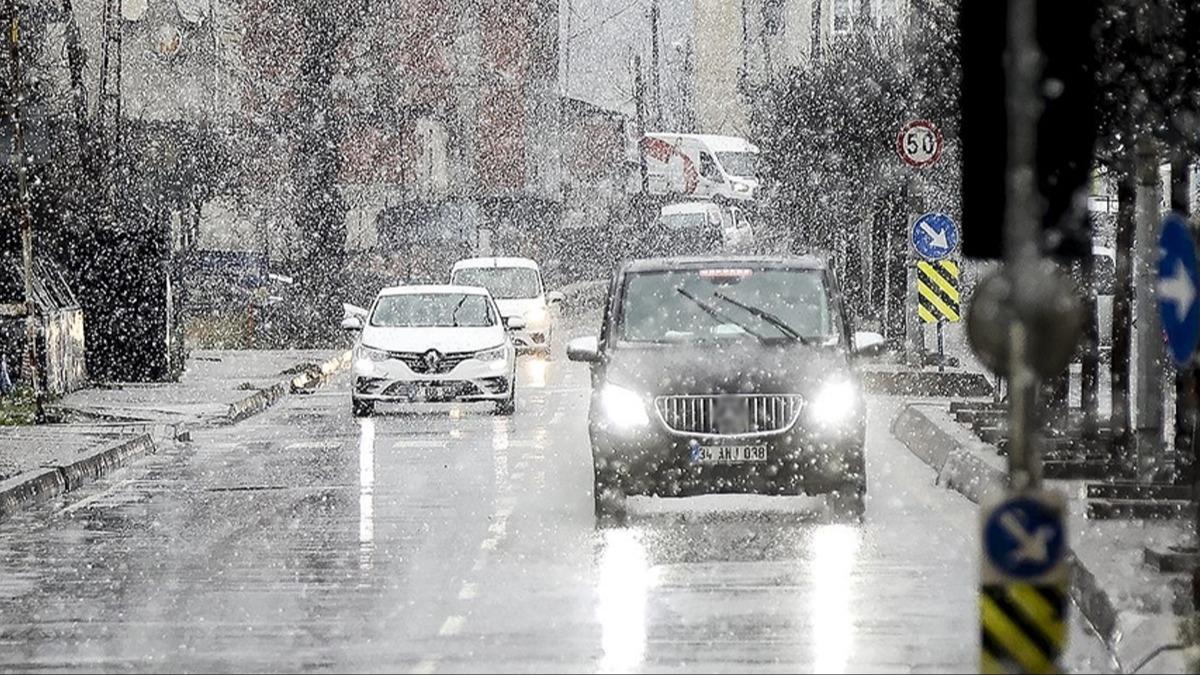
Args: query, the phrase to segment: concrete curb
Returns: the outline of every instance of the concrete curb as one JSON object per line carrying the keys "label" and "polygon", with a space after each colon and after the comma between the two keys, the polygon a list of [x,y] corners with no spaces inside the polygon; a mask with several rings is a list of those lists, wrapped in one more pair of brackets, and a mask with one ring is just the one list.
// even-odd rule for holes
{"label": "concrete curb", "polygon": [[959,397],[964,398],[993,396],[993,385],[984,374],[978,372],[949,370],[945,372],[872,367],[869,363],[859,370],[865,391],[875,394],[932,397]]}
{"label": "concrete curb", "polygon": [[280,382],[255,392],[245,398],[230,404],[227,413],[216,421],[218,426],[232,425],[265,411],[288,394],[309,393],[322,386],[336,373],[349,367],[352,359],[352,352],[346,351],[318,365],[314,365],[302,373],[288,380]]}
{"label": "concrete curb", "polygon": [[144,434],[117,442],[70,463],[62,465],[49,465],[20,474],[0,483],[0,521],[5,520],[18,511],[49,500],[78,488],[105,476],[119,468],[126,466],[146,455],[156,453],[156,447],[153,437],[148,434]]}
{"label": "concrete curb", "polygon": [[[972,440],[966,429],[962,428],[939,406],[908,404],[892,423],[892,434],[914,454],[937,472],[937,482],[960,493],[977,505],[990,490],[1001,489],[1008,475],[998,463],[990,464],[973,448],[985,444]],[[1161,645],[1176,640],[1171,634],[1175,621],[1164,627],[1157,618],[1118,610],[1110,596],[1084,562],[1071,552],[1069,562],[1071,569],[1071,595],[1083,616],[1095,629],[1121,670],[1134,667]],[[1182,656],[1176,652],[1167,652],[1147,664],[1155,666],[1154,672],[1186,672]]]}

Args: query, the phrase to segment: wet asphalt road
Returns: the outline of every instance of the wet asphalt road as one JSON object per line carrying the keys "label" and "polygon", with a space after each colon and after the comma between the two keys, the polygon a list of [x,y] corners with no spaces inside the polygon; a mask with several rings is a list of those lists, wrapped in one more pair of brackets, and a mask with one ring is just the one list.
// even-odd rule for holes
{"label": "wet asphalt road", "polygon": [[[191,446],[167,451],[136,467],[0,525],[0,669],[148,670],[561,671],[970,671],[977,667],[975,512],[967,500],[932,485],[932,473],[887,434],[897,401],[872,400],[868,456],[870,506],[865,525],[832,523],[817,499],[728,497],[635,503],[627,527],[595,528],[585,418],[588,377],[580,365],[523,359],[518,414],[509,420],[470,406],[391,411],[365,422],[351,419],[345,377],[313,396],[288,398],[279,407],[234,427],[201,433]],[[1070,666],[1091,670],[1108,668],[1097,641],[1075,627]]]}

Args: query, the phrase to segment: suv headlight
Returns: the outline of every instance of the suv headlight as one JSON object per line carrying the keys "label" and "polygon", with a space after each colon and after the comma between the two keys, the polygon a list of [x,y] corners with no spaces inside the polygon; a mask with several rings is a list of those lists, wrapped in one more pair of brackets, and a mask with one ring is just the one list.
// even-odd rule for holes
{"label": "suv headlight", "polygon": [[649,417],[647,413],[645,400],[636,392],[627,388],[612,384],[605,384],[599,398],[601,409],[606,420],[619,429],[633,429],[643,427],[649,424]]}
{"label": "suv headlight", "polygon": [[483,350],[475,353],[474,358],[482,362],[500,361],[504,360],[506,356],[506,352],[504,346],[503,345]]}
{"label": "suv headlight", "polygon": [[389,360],[390,356],[388,352],[363,345],[359,345],[358,349],[357,358],[363,360],[374,362],[383,362]]}
{"label": "suv headlight", "polygon": [[856,388],[850,380],[836,380],[827,383],[821,387],[809,403],[808,410],[809,419],[819,427],[827,429],[840,428],[853,418],[860,408],[859,396]]}

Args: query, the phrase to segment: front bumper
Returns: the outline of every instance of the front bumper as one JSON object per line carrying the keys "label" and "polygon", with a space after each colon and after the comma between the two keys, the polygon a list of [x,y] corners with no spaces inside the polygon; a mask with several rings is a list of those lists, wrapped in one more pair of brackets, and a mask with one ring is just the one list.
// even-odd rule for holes
{"label": "front bumper", "polygon": [[[624,494],[669,497],[716,493],[794,494],[822,494],[865,483],[862,430],[855,428],[839,433],[817,435],[798,426],[777,434],[754,437],[711,437],[680,435],[667,431],[653,421],[649,427],[630,434],[614,432],[593,424],[591,431],[596,478],[619,487]],[[767,461],[730,464],[701,464],[694,460],[694,450],[699,446],[766,446]]]}
{"label": "front bumper", "polygon": [[514,365],[510,359],[491,362],[468,360],[461,363],[445,374],[416,373],[400,361],[366,362],[360,360],[355,363],[353,381],[353,398],[362,401],[391,402],[448,402],[495,401],[506,400],[512,396],[514,384],[513,375]]}

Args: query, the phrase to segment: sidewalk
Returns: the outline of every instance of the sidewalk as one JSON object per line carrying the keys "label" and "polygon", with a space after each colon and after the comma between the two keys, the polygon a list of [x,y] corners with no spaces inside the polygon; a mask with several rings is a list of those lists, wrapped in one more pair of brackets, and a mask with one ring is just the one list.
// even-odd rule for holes
{"label": "sidewalk", "polygon": [[264,410],[291,391],[305,391],[319,385],[326,376],[349,365],[348,352],[331,350],[308,351],[194,351],[180,382],[106,385],[73,393],[47,408],[60,422],[37,426],[0,426],[0,519],[29,502],[42,500],[72,489],[155,450],[158,445],[188,440],[192,429],[234,423]]}
{"label": "sidewalk", "polygon": [[[1191,672],[1198,658],[1195,645],[1186,651],[1174,649],[1158,652],[1162,648],[1180,646],[1186,618],[1195,610],[1190,606],[1190,579],[1184,574],[1163,574],[1143,564],[1144,549],[1149,546],[1162,547],[1193,541],[1193,526],[1185,520],[1089,520],[1086,516],[1087,506],[1085,481],[1049,481],[1046,486],[1063,491],[1069,500],[1069,539],[1073,552],[1072,596],[1077,606],[1107,644],[1122,672],[1131,672],[1141,666],[1140,672]],[[978,503],[991,491],[1000,489],[1006,474],[1006,460],[998,455],[996,448],[983,442],[950,415],[946,402],[910,403],[893,422],[893,433],[916,455],[936,471],[936,481]]]}

